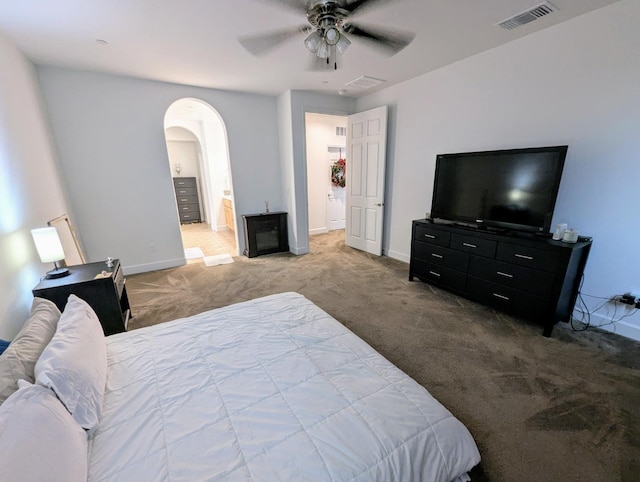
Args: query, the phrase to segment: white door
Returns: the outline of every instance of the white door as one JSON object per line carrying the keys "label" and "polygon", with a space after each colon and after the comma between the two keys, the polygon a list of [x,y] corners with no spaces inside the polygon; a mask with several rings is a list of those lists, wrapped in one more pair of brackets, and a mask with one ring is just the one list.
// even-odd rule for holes
{"label": "white door", "polygon": [[[327,208],[328,230],[345,229],[345,208],[346,188],[339,185],[334,185],[332,176],[330,174],[331,179],[328,184],[327,203]],[[329,147],[328,151],[328,171],[333,174],[334,165],[346,156],[346,147]]]}
{"label": "white door", "polygon": [[348,117],[347,139],[346,195],[346,244],[350,246],[378,256],[382,254],[383,210],[385,179],[387,114],[387,106],[383,106]]}

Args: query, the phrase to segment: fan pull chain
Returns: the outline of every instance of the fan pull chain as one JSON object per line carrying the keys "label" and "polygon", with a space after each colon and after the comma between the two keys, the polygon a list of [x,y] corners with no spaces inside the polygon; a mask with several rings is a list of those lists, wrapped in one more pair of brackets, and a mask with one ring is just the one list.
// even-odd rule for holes
{"label": "fan pull chain", "polygon": [[330,49],[330,54],[328,58],[327,56],[327,65],[331,64],[330,63],[330,59],[333,58],[334,68],[334,70],[337,70],[337,54],[335,45],[332,45]]}

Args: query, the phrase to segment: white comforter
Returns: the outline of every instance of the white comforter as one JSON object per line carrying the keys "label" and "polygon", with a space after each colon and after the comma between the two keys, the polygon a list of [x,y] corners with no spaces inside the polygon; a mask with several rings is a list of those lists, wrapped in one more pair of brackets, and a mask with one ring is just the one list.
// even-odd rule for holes
{"label": "white comforter", "polygon": [[98,429],[90,436],[89,481],[225,480],[243,481],[450,481],[469,470],[481,459],[469,431],[439,403],[428,392],[345,327],[298,293],[284,293],[233,305],[187,318],[107,337],[109,369],[103,414]]}

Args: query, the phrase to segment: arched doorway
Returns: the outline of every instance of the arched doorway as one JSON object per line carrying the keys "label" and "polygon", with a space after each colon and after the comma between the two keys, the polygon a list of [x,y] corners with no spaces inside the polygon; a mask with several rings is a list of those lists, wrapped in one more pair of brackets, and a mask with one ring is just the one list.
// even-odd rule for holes
{"label": "arched doorway", "polygon": [[[207,265],[207,259],[224,255],[235,256],[239,255],[231,173],[226,130],[223,120],[215,109],[207,103],[195,98],[184,98],[176,101],[167,109],[164,120],[165,138],[176,197],[176,206],[178,210],[183,243],[188,263],[202,262],[202,257]],[[178,186],[187,186],[181,192]]]}

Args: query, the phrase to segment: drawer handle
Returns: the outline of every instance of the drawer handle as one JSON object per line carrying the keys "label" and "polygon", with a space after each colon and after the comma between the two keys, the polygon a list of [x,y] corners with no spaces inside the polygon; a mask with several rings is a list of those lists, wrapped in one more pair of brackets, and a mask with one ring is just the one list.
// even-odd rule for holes
{"label": "drawer handle", "polygon": [[441,259],[443,258],[443,256],[435,253],[431,253],[431,256],[436,258]]}
{"label": "drawer handle", "polygon": [[509,297],[502,295],[501,295],[497,293],[493,293],[493,296],[504,300],[509,301],[510,299]]}
{"label": "drawer handle", "polygon": [[516,253],[515,256],[516,257],[528,260],[532,260],[535,259],[531,256],[524,255]]}
{"label": "drawer handle", "polygon": [[513,275],[506,273],[498,271],[496,273],[501,276],[509,278],[513,278]]}
{"label": "drawer handle", "polygon": [[190,218],[192,216],[188,215],[185,215],[182,217],[186,218]]}
{"label": "drawer handle", "polygon": [[189,210],[189,208],[188,207],[184,207],[181,209],[185,210]]}
{"label": "drawer handle", "polygon": [[472,244],[468,243],[462,243],[464,247],[475,248],[473,249],[477,248],[477,245]]}
{"label": "drawer handle", "polygon": [[436,237],[436,236],[428,234],[424,234],[424,236],[431,239],[435,239]]}
{"label": "drawer handle", "polygon": [[187,192],[183,190],[178,192],[181,193],[183,194]]}
{"label": "drawer handle", "polygon": [[433,271],[429,271],[430,274],[435,276],[437,277],[441,277],[441,274],[438,273]]}

